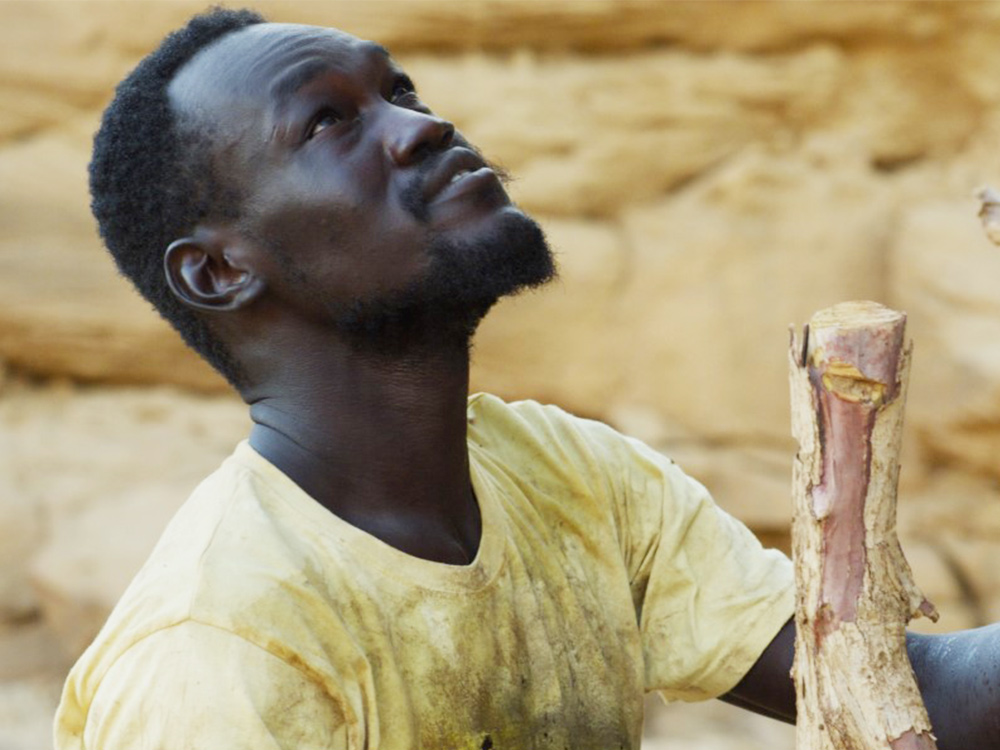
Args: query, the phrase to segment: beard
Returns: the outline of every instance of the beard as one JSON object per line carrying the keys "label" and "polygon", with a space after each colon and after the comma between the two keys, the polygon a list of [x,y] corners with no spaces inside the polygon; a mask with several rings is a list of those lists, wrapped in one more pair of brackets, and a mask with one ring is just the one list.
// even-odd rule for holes
{"label": "beard", "polygon": [[519,210],[511,209],[503,212],[488,233],[474,241],[458,242],[441,236],[430,245],[428,254],[431,259],[427,273],[406,288],[381,297],[356,300],[334,312],[334,325],[355,350],[397,357],[420,352],[459,350],[467,355],[477,325],[499,299],[545,284],[556,276],[555,263],[542,229],[535,221]]}

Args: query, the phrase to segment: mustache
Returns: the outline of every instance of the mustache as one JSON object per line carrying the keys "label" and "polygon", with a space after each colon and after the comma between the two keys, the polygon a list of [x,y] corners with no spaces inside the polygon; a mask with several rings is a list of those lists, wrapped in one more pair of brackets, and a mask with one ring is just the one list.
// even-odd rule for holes
{"label": "mustache", "polygon": [[514,179],[506,167],[499,163],[486,157],[480,148],[470,143],[461,135],[456,133],[448,149],[443,150],[439,155],[437,159],[429,160],[430,164],[422,165],[422,169],[430,169],[437,164],[438,159],[443,158],[450,148],[457,147],[468,149],[477,155],[483,162],[488,167],[497,175],[501,182],[505,187],[511,183]]}

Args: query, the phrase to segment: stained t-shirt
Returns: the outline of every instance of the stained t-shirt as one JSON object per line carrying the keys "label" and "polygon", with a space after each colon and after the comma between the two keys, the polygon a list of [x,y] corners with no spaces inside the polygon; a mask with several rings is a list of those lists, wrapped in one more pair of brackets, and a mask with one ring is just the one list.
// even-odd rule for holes
{"label": "stained t-shirt", "polygon": [[70,673],[55,723],[58,750],[457,750],[555,748],[606,750],[639,747],[644,692],[656,690],[669,699],[698,700],[721,695],[739,681],[794,610],[792,571],[787,557],[762,547],[744,526],[716,506],[704,488],[655,451],[597,422],[572,417],[555,407],[478,395],[470,398],[468,440],[473,485],[483,523],[477,558],[463,567],[408,556],[331,514],[244,442],[181,508],[97,638]]}

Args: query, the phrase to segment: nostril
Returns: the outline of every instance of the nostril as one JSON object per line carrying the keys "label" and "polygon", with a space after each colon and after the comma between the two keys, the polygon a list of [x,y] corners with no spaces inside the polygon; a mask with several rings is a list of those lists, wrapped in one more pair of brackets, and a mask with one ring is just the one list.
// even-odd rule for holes
{"label": "nostril", "polygon": [[455,131],[454,127],[450,122],[435,118],[433,125],[428,131],[419,148],[421,155],[426,155],[426,152],[432,152],[449,147],[454,137]]}
{"label": "nostril", "polygon": [[441,140],[440,142],[442,147],[445,147],[451,144],[455,134],[455,130],[454,125],[446,121],[443,124]]}

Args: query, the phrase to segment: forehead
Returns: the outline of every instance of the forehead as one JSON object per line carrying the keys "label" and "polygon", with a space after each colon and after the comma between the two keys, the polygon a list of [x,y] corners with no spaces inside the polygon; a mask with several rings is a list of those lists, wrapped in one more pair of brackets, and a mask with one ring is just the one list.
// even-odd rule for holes
{"label": "forehead", "polygon": [[227,35],[201,51],[179,71],[170,85],[169,94],[174,105],[186,110],[189,105],[238,98],[242,100],[279,97],[292,91],[321,69],[350,73],[371,60],[389,60],[389,53],[384,47],[336,29],[292,24],[264,23],[250,26]]}

